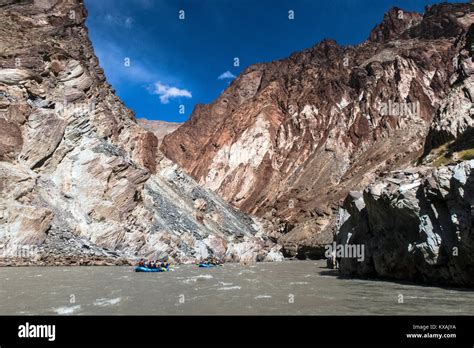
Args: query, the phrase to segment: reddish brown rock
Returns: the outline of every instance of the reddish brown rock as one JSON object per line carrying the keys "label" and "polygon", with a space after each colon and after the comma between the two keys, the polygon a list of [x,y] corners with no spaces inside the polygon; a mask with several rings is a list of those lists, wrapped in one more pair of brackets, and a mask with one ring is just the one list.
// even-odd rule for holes
{"label": "reddish brown rock", "polygon": [[151,132],[143,132],[139,134],[137,142],[137,152],[136,156],[140,164],[146,168],[152,173],[156,173],[157,160],[158,150],[158,140],[156,136]]}
{"label": "reddish brown rock", "polygon": [[161,148],[166,156],[180,165],[201,184],[213,190],[244,212],[256,214],[273,222],[277,233],[286,234],[279,239],[288,255],[321,257],[321,245],[330,242],[335,231],[335,212],[350,189],[362,189],[380,173],[413,162],[422,154],[424,141],[432,120],[440,106],[440,101],[451,89],[457,78],[456,60],[466,43],[466,36],[473,21],[472,4],[440,4],[427,8],[425,15],[393,9],[386,14],[382,23],[374,28],[368,40],[356,46],[340,46],[331,40],[325,40],[311,48],[294,54],[286,59],[250,66],[237,77],[218,99],[208,105],[198,105],[187,122],[163,140]]}
{"label": "reddish brown rock", "polygon": [[0,159],[5,161],[9,160],[13,160],[21,151],[22,146],[23,142],[20,128],[16,125],[1,118],[0,119]]}

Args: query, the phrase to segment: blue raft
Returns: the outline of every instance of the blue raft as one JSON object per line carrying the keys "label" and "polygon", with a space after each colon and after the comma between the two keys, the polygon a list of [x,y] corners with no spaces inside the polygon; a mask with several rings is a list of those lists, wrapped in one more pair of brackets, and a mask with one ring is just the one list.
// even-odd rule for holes
{"label": "blue raft", "polygon": [[138,265],[135,269],[135,272],[165,272],[169,271],[169,268],[165,268],[161,267],[157,268],[151,268],[139,266]]}
{"label": "blue raft", "polygon": [[208,264],[200,263],[198,266],[202,268],[209,268],[213,267],[222,266],[221,264]]}

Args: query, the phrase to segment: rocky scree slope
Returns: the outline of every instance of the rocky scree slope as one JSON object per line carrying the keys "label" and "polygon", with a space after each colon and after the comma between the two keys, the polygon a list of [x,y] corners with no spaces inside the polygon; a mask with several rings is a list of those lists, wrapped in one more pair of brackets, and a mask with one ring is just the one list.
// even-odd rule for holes
{"label": "rocky scree slope", "polygon": [[330,40],[325,40],[309,49],[293,54],[289,58],[250,66],[210,105],[197,105],[189,121],[164,138],[161,148],[166,156],[177,163],[202,185],[213,190],[242,211],[260,216],[273,224],[273,238],[282,245],[285,255],[303,258],[323,256],[323,245],[332,241],[336,229],[338,207],[351,190],[361,190],[382,174],[415,162],[424,151],[424,140],[442,101],[456,84],[467,34],[473,22],[473,4],[443,4],[427,7],[425,15],[393,8],[373,30],[367,40],[359,45],[342,47]]}
{"label": "rocky scree slope", "polygon": [[14,265],[29,264],[121,264],[138,256],[154,258],[168,256],[175,262],[191,262],[211,254],[231,260],[271,260],[281,258],[278,248],[264,236],[258,222],[233,208],[213,193],[199,186],[158,151],[158,139],[138,125],[132,112],[125,107],[107,83],[89,40],[85,25],[86,11],[81,0],[54,0],[18,1],[2,0],[0,4],[0,264]]}

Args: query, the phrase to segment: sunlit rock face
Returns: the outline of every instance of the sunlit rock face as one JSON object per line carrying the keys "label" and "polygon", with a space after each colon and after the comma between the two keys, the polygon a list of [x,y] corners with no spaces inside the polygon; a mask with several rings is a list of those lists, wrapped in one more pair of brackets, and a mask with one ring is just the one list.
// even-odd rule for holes
{"label": "sunlit rock face", "polygon": [[340,271],[345,275],[364,277],[381,277],[440,285],[474,287],[474,97],[474,68],[470,48],[474,34],[474,26],[472,23],[468,35],[460,38],[459,44],[461,48],[455,59],[455,69],[451,79],[451,88],[440,101],[427,135],[423,155],[418,166],[408,166],[389,173],[372,183],[361,192],[350,192],[338,214],[338,233],[335,239],[341,245],[365,245],[365,254],[363,262],[344,257],[339,260]]}
{"label": "sunlit rock face", "polygon": [[166,156],[177,163],[202,185],[215,191],[226,200],[243,211],[263,217],[274,225],[274,236],[282,246],[285,255],[303,257],[323,257],[323,245],[331,241],[336,231],[338,208],[350,190],[360,190],[388,171],[414,163],[424,151],[424,143],[434,117],[440,113],[441,102],[456,85],[460,75],[459,69],[470,70],[472,64],[466,56],[466,39],[473,22],[472,4],[441,4],[426,8],[426,14],[409,13],[397,8],[390,10],[370,34],[368,40],[356,46],[339,46],[334,41],[326,40],[309,49],[293,54],[289,58],[246,68],[213,104],[196,106],[189,120],[174,132],[164,138],[161,148]]}
{"label": "sunlit rock face", "polygon": [[0,15],[0,264],[110,264],[125,263],[137,257],[155,258],[169,256],[174,262],[193,262],[209,255],[216,255],[231,261],[275,260],[281,258],[279,248],[265,236],[260,222],[236,210],[212,192],[202,188],[176,165],[163,157],[158,149],[159,141],[155,135],[138,125],[133,113],[125,107],[107,82],[95,56],[84,24],[86,12],[81,0],[15,2],[2,0]]}

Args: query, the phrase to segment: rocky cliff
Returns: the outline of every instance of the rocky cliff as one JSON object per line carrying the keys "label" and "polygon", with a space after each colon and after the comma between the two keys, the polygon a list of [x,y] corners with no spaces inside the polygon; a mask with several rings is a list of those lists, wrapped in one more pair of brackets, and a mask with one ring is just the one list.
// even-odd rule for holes
{"label": "rocky cliff", "polygon": [[138,256],[153,257],[169,256],[174,262],[191,262],[211,254],[237,261],[241,259],[259,260],[280,258],[278,249],[263,233],[259,222],[237,211],[211,192],[203,188],[160,154],[156,136],[139,126],[132,112],[124,106],[107,83],[89,40],[85,24],[86,10],[80,0],[47,0],[21,1],[1,0],[0,5],[0,264],[94,264],[123,263]]}
{"label": "rocky cliff", "polygon": [[465,48],[470,28],[474,20],[473,5],[444,3],[426,8],[426,14],[410,13],[397,8],[390,10],[370,34],[368,40],[356,46],[339,46],[334,41],[326,40],[307,50],[293,54],[289,58],[247,67],[213,104],[196,106],[189,121],[164,139],[161,148],[166,156],[177,163],[202,185],[213,190],[242,211],[258,215],[274,223],[274,236],[283,247],[286,255],[301,257],[322,257],[322,245],[331,242],[337,225],[338,206],[351,190],[361,190],[384,173],[413,164],[426,152],[425,141],[434,117],[440,112],[441,102],[458,83],[460,67],[466,64]]}
{"label": "rocky cliff", "polygon": [[469,32],[458,39],[459,52],[453,63],[455,68],[450,80],[451,89],[440,102],[426,138],[424,153],[417,166],[410,166],[388,173],[361,192],[351,192],[339,213],[339,232],[336,238],[337,243],[344,245],[365,245],[364,261],[360,262],[353,258],[342,257],[339,263],[341,272],[346,275],[368,277],[382,277],[436,284],[474,287],[474,281],[474,63],[472,57],[472,45],[474,41],[474,25],[471,24]]}
{"label": "rocky cliff", "polygon": [[346,199],[340,213],[340,226],[336,241],[339,245],[364,245],[363,261],[347,255],[342,255],[339,260],[339,267],[343,275],[363,277],[380,277],[439,285],[462,286],[474,287],[474,159],[438,168],[426,167],[413,168],[392,172],[382,180],[372,184],[362,192],[351,192]]}

